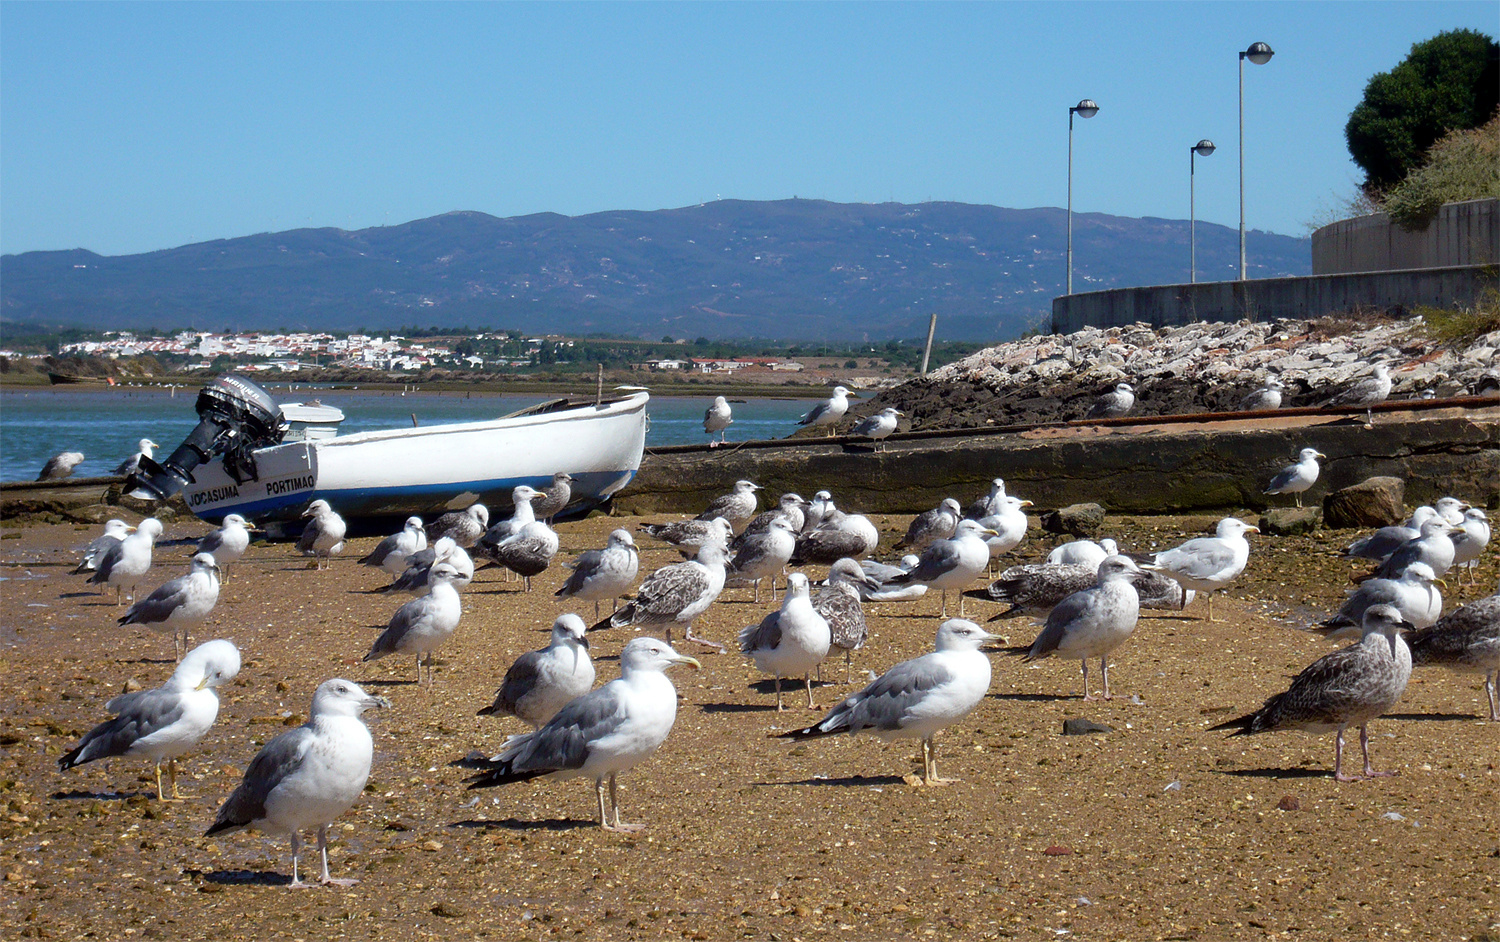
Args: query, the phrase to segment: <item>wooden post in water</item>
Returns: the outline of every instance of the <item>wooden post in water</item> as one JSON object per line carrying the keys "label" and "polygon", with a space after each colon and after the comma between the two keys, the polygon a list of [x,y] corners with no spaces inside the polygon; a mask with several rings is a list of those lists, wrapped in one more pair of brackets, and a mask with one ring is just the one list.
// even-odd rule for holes
{"label": "wooden post in water", "polygon": [[931,348],[933,343],[937,316],[935,313],[931,315],[920,371],[920,376],[924,376],[927,374]]}
{"label": "wooden post in water", "polygon": [[603,382],[604,364],[598,364],[596,395],[596,406],[602,403],[602,386]]}

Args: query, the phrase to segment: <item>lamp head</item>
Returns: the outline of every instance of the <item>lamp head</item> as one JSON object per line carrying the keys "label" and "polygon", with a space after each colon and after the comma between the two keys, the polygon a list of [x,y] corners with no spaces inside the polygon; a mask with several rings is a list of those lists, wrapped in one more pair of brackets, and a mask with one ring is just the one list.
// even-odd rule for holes
{"label": "lamp head", "polygon": [[1191,148],[1198,156],[1208,156],[1215,152],[1216,146],[1211,140],[1203,139]]}
{"label": "lamp head", "polygon": [[1091,118],[1097,114],[1099,110],[1097,103],[1089,99],[1083,99],[1077,105],[1070,108],[1070,111],[1076,113],[1083,118]]}
{"label": "lamp head", "polygon": [[1269,45],[1263,42],[1254,42],[1245,51],[1240,53],[1241,58],[1247,58],[1253,63],[1259,65],[1268,63],[1275,53]]}

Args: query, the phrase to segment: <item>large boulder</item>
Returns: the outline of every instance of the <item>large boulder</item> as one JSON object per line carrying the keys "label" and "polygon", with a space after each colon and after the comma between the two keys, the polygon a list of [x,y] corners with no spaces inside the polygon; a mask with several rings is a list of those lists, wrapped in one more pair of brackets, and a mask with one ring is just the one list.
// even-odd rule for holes
{"label": "large boulder", "polygon": [[1375,528],[1399,524],[1406,516],[1404,500],[1404,480],[1395,477],[1379,476],[1369,478],[1359,483],[1330,493],[1323,500],[1323,515],[1325,524],[1332,528]]}
{"label": "large boulder", "polygon": [[1294,507],[1290,508],[1272,508],[1265,511],[1258,522],[1259,529],[1265,534],[1282,536],[1308,534],[1316,531],[1322,519],[1322,511],[1316,507]]}
{"label": "large boulder", "polygon": [[1046,532],[1068,534],[1084,538],[1094,538],[1101,532],[1105,517],[1105,508],[1096,503],[1078,503],[1045,513],[1041,517],[1041,525]]}

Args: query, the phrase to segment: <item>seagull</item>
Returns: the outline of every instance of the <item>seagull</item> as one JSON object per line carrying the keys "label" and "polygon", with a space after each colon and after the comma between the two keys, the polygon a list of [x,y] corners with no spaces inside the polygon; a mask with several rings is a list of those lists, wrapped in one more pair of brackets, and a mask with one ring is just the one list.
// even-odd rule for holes
{"label": "seagull", "polygon": [[939,617],[946,617],[946,596],[950,589],[960,592],[960,618],[963,614],[963,590],[982,572],[988,567],[990,552],[983,538],[986,534],[993,535],[994,531],[973,520],[959,521],[953,538],[934,542],[920,555],[918,565],[910,572],[892,579],[891,584],[921,583],[942,592],[942,609]]}
{"label": "seagull", "polygon": [[759,605],[759,587],[762,580],[770,578],[772,602],[776,599],[775,577],[787,564],[796,549],[797,536],[789,520],[779,518],[772,521],[768,530],[743,538],[728,565],[726,584],[742,585],[747,582],[754,585],[755,594],[754,603]]}
{"label": "seagull", "polygon": [[819,527],[825,516],[834,511],[831,493],[825,490],[820,490],[815,493],[813,500],[806,506],[803,525],[800,529],[801,534],[805,534]]}
{"label": "seagull", "polygon": [[834,427],[848,410],[848,398],[859,398],[842,385],[834,387],[832,395],[825,401],[819,404],[801,417],[798,422],[798,426],[811,427],[829,426],[828,436],[833,437]]}
{"label": "seagull", "polygon": [[212,555],[220,568],[222,577],[227,578],[228,564],[238,561],[248,548],[250,541],[248,521],[238,513],[231,513],[224,517],[219,528],[204,536],[197,545],[195,554],[206,553]]}
{"label": "seagull", "polygon": [[1365,777],[1390,776],[1394,772],[1376,772],[1370,764],[1368,723],[1396,705],[1405,689],[1413,664],[1411,652],[1398,632],[1413,627],[1402,620],[1399,612],[1393,606],[1375,605],[1365,611],[1361,641],[1320,658],[1296,676],[1287,690],[1268,699],[1258,711],[1215,726],[1211,730],[1235,729],[1234,735],[1247,735],[1285,729],[1298,730],[1315,734],[1336,731],[1335,779],[1340,782],[1359,781],[1359,776],[1344,776],[1341,768],[1345,728],[1357,725],[1360,729]]}
{"label": "seagull", "polygon": [[634,582],[639,570],[639,551],[629,531],[616,529],[609,536],[606,546],[602,549],[586,551],[567,566],[574,571],[554,595],[559,598],[572,598],[595,601],[595,619],[599,618],[601,600],[608,599],[612,601],[612,612],[618,610],[618,600]]}
{"label": "seagull", "polygon": [[148,438],[139,439],[137,452],[117,466],[112,473],[122,476],[127,476],[138,471],[142,457],[149,459],[153,457],[153,450],[162,447]]}
{"label": "seagull", "polygon": [[1461,526],[1465,520],[1464,513],[1469,509],[1470,505],[1456,498],[1450,496],[1439,499],[1433,507],[1439,517],[1452,526],[1457,527]]}
{"label": "seagull", "polygon": [[220,589],[220,568],[212,554],[200,553],[193,556],[190,573],[161,585],[147,597],[135,602],[118,621],[119,625],[139,624],[160,632],[172,631],[174,654],[179,661],[187,647],[189,629],[205,620],[216,605]]}
{"label": "seagull", "polygon": [[1472,507],[1464,512],[1464,521],[1460,526],[1460,531],[1451,537],[1455,549],[1453,567],[1462,566],[1472,574],[1473,567],[1486,548],[1490,539],[1491,531],[1486,512],[1482,508]]}
{"label": "seagull", "polygon": [[454,633],[461,619],[462,605],[459,595],[453,584],[459,573],[449,563],[436,563],[431,570],[429,592],[402,605],[394,614],[383,631],[375,640],[362,661],[370,662],[395,653],[416,654],[418,661],[418,682],[421,683],[424,654],[429,689],[433,682],[433,652]]}
{"label": "seagull", "polygon": [[575,479],[565,471],[552,474],[551,483],[540,491],[537,497],[532,499],[533,514],[539,519],[544,520],[550,524],[555,516],[567,507],[571,500],[572,494],[571,484]]}
{"label": "seagull", "polygon": [[1242,573],[1248,561],[1250,546],[1244,535],[1249,532],[1260,533],[1259,528],[1232,517],[1226,517],[1218,523],[1215,536],[1192,539],[1177,547],[1151,554],[1151,562],[1143,564],[1141,568],[1162,573],[1176,580],[1186,589],[1205,593],[1208,600],[1207,621],[1212,621],[1212,592],[1226,585]]}
{"label": "seagull", "polygon": [[58,454],[48,460],[36,479],[38,481],[52,481],[65,479],[71,475],[78,464],[85,460],[84,453],[73,451],[66,451]]}
{"label": "seagull", "polygon": [[1402,544],[1419,537],[1422,524],[1439,516],[1435,508],[1423,505],[1417,508],[1407,522],[1400,525],[1383,527],[1371,534],[1354,541],[1342,551],[1341,556],[1352,558],[1364,558],[1382,562],[1389,558]]}
{"label": "seagull", "polygon": [[[698,660],[678,654],[667,644],[655,638],[637,637],[626,644],[620,656],[621,677],[569,702],[538,730],[509,738],[488,769],[470,779],[469,789],[490,787],[542,777],[560,780],[583,776],[594,779],[601,829],[633,833],[645,826],[621,822],[615,777],[645,760],[665,741],[675,722],[678,694],[664,671],[678,663],[701,669]],[[605,804],[605,781],[609,789],[609,809]]]}
{"label": "seagull", "polygon": [[378,588],[375,592],[384,593],[400,591],[424,595],[432,583],[431,576],[434,566],[439,563],[446,563],[455,569],[457,574],[452,583],[455,588],[462,588],[473,580],[474,570],[473,559],[448,536],[436,541],[425,549],[415,552],[406,558],[406,567],[390,585]]}
{"label": "seagull", "polygon": [[1093,700],[1088,683],[1088,658],[1099,657],[1102,680],[1102,698],[1112,700],[1108,683],[1108,655],[1130,638],[1136,628],[1139,616],[1139,597],[1132,578],[1141,571],[1132,559],[1116,555],[1103,560],[1098,569],[1096,586],[1068,595],[1049,612],[1044,628],[1026,652],[1024,662],[1030,662],[1056,654],[1062,657],[1080,659],[1083,673],[1084,701]]}
{"label": "seagull", "polygon": [[1237,411],[1272,411],[1280,408],[1282,404],[1284,385],[1278,377],[1270,376],[1265,381],[1263,385],[1240,400],[1237,406]]}
{"label": "seagull", "polygon": [[642,524],[639,530],[646,535],[674,546],[682,551],[694,553],[707,542],[716,542],[726,548],[733,533],[732,526],[727,519],[720,517],[709,520],[696,519],[657,524]]}
{"label": "seagull", "polygon": [[491,526],[474,545],[480,553],[498,545],[506,539],[518,533],[522,528],[537,520],[532,501],[541,493],[526,485],[519,485],[512,490],[513,510],[511,517],[498,521]]}
{"label": "seagull", "polygon": [[346,531],[345,521],[334,511],[326,500],[319,499],[312,502],[302,516],[311,519],[304,529],[297,543],[297,549],[304,556],[314,556],[318,570],[323,569],[325,560],[331,568],[331,557],[342,550]]}
{"label": "seagull", "polygon": [[1270,482],[1264,493],[1268,495],[1278,495],[1291,494],[1295,495],[1296,507],[1302,507],[1302,493],[1309,489],[1318,479],[1320,469],[1318,463],[1319,458],[1327,460],[1327,456],[1310,447],[1301,449],[1297,462],[1282,469]]}
{"label": "seagull", "polygon": [[740,480],[735,482],[731,493],[719,497],[712,501],[706,510],[695,518],[700,521],[708,521],[720,517],[725,519],[732,525],[748,522],[755,514],[758,502],[755,492],[761,487],[747,480]]}
{"label": "seagull", "polygon": [[567,703],[589,692],[595,680],[595,667],[590,657],[586,626],[577,614],[568,613],[560,616],[553,623],[550,642],[546,648],[521,655],[508,670],[492,704],[479,710],[478,715],[513,716],[537,729],[545,724]]}
{"label": "seagull", "polygon": [[1497,684],[1500,680],[1500,593],[1461,606],[1440,619],[1433,625],[1415,632],[1408,638],[1414,666],[1441,665],[1460,672],[1478,672],[1485,675],[1485,688],[1492,721],[1500,721],[1500,695],[1497,691]]}
{"label": "seagull", "polygon": [[250,827],[275,834],[290,834],[293,857],[292,889],[305,887],[299,872],[302,830],[317,827],[317,846],[322,859],[321,885],[349,886],[358,881],[330,878],[327,859],[327,832],[332,821],[355,803],[368,781],[373,755],[373,740],[359,714],[370,708],[391,706],[386,698],[367,695],[356,683],[334,678],[320,685],[314,695],[307,723],[272,739],[263,746],[250,763],[241,783],[219,809],[214,824],[205,832],[205,837]]}
{"label": "seagull", "polygon": [[862,419],[851,429],[850,435],[870,438],[876,443],[874,447],[876,451],[884,451],[886,446],[884,441],[898,429],[898,417],[905,414],[892,407],[886,407],[878,413]]}
{"label": "seagull", "polygon": [[984,539],[991,559],[996,559],[1020,545],[1024,541],[1029,524],[1029,519],[1022,508],[1032,506],[1032,501],[1007,496],[998,500],[999,510],[995,513],[979,519],[978,523],[992,532]]}
{"label": "seagull", "polygon": [[786,592],[780,609],[765,616],[758,625],[750,625],[741,630],[738,637],[741,652],[752,659],[760,671],[774,675],[778,711],[785,711],[781,688],[781,677],[803,674],[809,709],[816,709],[811,690],[811,673],[828,654],[831,641],[829,625],[825,618],[815,610],[810,598],[808,578],[802,573],[792,573],[788,578]]}
{"label": "seagull", "polygon": [[1322,403],[1322,407],[1364,406],[1367,410],[1367,428],[1373,424],[1373,405],[1385,401],[1390,395],[1392,388],[1392,382],[1386,363],[1376,363],[1371,374],[1357,381],[1339,393]]}
{"label": "seagull", "polygon": [[422,519],[418,516],[407,517],[402,530],[386,537],[368,554],[359,560],[360,564],[379,568],[393,576],[399,576],[406,567],[409,556],[427,547],[428,540]]}
{"label": "seagull", "polygon": [[976,500],[965,510],[964,518],[978,520],[984,517],[998,514],[1001,509],[1001,501],[1007,496],[1005,481],[1001,478],[997,477],[992,479],[990,492],[986,497]]}
{"label": "seagull", "polygon": [[866,573],[861,563],[851,558],[843,558],[834,563],[824,584],[813,590],[811,597],[813,607],[828,623],[830,634],[830,650],[840,650],[844,653],[845,669],[844,682],[848,682],[853,651],[861,649],[868,639],[868,629],[862,606],[861,589],[877,590],[880,584]]}
{"label": "seagull", "polygon": [[[119,756],[142,756],[155,762],[159,801],[182,800],[176,784],[177,758],[195,746],[216,720],[220,703],[215,688],[234,679],[241,666],[239,650],[227,640],[213,640],[195,648],[183,657],[166,683],[157,689],[122,694],[109,700],[104,707],[116,717],[95,727],[71,750],[59,759],[59,768],[64,771],[95,760]],[[166,761],[172,797],[168,799],[162,787],[161,764]]]}
{"label": "seagull", "polygon": [[701,545],[696,558],[659,568],[641,584],[636,599],[590,629],[637,627],[644,628],[664,627],[669,645],[672,624],[685,625],[685,639],[724,651],[723,645],[695,637],[692,632],[692,621],[710,606],[723,590],[726,575],[725,566],[726,551],[722,543],[710,541]]}
{"label": "seagull", "polygon": [[141,578],[151,568],[154,540],[162,534],[162,524],[154,518],[148,518],[137,525],[135,532],[108,549],[98,559],[93,575],[87,580],[88,584],[105,585],[116,588],[116,605],[120,604],[123,597],[134,598],[134,592]]}
{"label": "seagull", "polygon": [[1049,553],[1046,562],[1053,565],[1074,565],[1085,566],[1096,572],[1100,563],[1106,558],[1118,554],[1118,547],[1115,541],[1107,537],[1097,542],[1089,540],[1076,540],[1061,544]]}
{"label": "seagull", "polygon": [[1412,563],[1395,578],[1376,578],[1365,581],[1352,593],[1336,614],[1307,629],[1331,640],[1357,639],[1362,632],[1364,612],[1372,606],[1381,604],[1393,606],[1405,620],[1417,628],[1424,628],[1438,621],[1442,611],[1442,596],[1434,584],[1443,584],[1428,564],[1418,561]]}
{"label": "seagull", "polygon": [[1025,564],[1011,567],[1002,572],[985,591],[991,599],[1009,604],[1009,608],[989,619],[993,621],[1024,616],[1043,619],[1062,601],[1075,593],[1098,585],[1098,567],[1075,563],[1049,563],[1042,564]]}
{"label": "seagull", "polygon": [[716,433],[720,436],[717,442],[710,442],[709,448],[712,448],[724,443],[727,427],[733,423],[732,411],[728,402],[724,396],[716,396],[712,405],[704,412],[703,427],[706,434],[712,435]]}
{"label": "seagull", "polygon": [[898,567],[867,559],[860,559],[859,564],[868,581],[854,585],[863,601],[912,601],[925,595],[928,586],[921,584],[891,584],[892,579],[915,568],[920,558],[909,554],[903,557]]}
{"label": "seagull", "polygon": [[860,514],[846,514],[839,511],[828,501],[826,514],[816,528],[802,533],[791,561],[794,565],[811,564],[831,564],[844,557],[861,559],[878,549],[879,531],[868,517]]}
{"label": "seagull", "polygon": [[855,734],[866,730],[885,741],[901,738],[921,738],[922,744],[923,777],[908,782],[931,786],[946,785],[956,780],[937,777],[935,735],[967,715],[982,699],[990,687],[991,667],[988,656],[979,650],[981,644],[996,637],[968,620],[948,619],[937,629],[936,651],[895,665],[860,691],[847,697],[814,726],[779,734],[779,738],[802,740],[841,733]]}
{"label": "seagull", "polygon": [[1372,572],[1370,578],[1395,578],[1413,563],[1419,561],[1428,564],[1437,578],[1444,576],[1452,566],[1456,555],[1456,549],[1450,534],[1458,529],[1438,518],[1425,522],[1420,529],[1420,536],[1403,544]]}
{"label": "seagull", "polygon": [[730,544],[730,550],[738,550],[740,541],[750,535],[767,531],[774,519],[783,519],[790,523],[794,533],[802,531],[806,518],[804,507],[807,503],[798,494],[790,492],[782,495],[779,499],[777,507],[756,515],[745,528],[737,539]]}
{"label": "seagull", "polygon": [[523,577],[526,592],[531,592],[531,578],[545,571],[559,550],[559,539],[557,533],[539,519],[524,526],[517,532],[494,546],[482,546],[479,550],[496,564]]}
{"label": "seagull", "polygon": [[443,537],[451,537],[460,548],[469,549],[484,535],[489,525],[489,510],[483,503],[473,503],[463,510],[446,513],[424,526],[426,541],[433,542]]}
{"label": "seagull", "polygon": [[99,562],[107,551],[128,536],[132,529],[124,520],[114,518],[107,521],[104,526],[104,533],[90,542],[84,549],[79,565],[73,570],[72,575],[95,572]]}
{"label": "seagull", "polygon": [[1130,412],[1136,402],[1133,387],[1128,383],[1119,383],[1110,391],[1099,396],[1085,415],[1085,419],[1106,419],[1123,417]]}
{"label": "seagull", "polygon": [[924,512],[915,517],[909,526],[904,538],[896,545],[898,549],[908,549],[918,554],[937,539],[952,539],[959,520],[963,518],[962,509],[958,501],[952,498],[944,498],[938,507]]}

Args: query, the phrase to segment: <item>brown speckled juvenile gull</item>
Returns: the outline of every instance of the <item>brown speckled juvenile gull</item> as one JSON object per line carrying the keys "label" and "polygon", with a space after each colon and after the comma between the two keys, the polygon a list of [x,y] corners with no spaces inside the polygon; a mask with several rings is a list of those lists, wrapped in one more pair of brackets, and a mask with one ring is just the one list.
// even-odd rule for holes
{"label": "brown speckled juvenile gull", "polygon": [[1435,623],[1408,636],[1414,666],[1440,665],[1461,672],[1477,672],[1485,675],[1485,688],[1492,721],[1500,721],[1500,692],[1496,689],[1500,678],[1500,593],[1461,606],[1440,619]]}
{"label": "brown speckled juvenile gull", "polygon": [[712,604],[723,590],[725,579],[725,549],[722,543],[710,540],[700,547],[697,558],[659,568],[642,583],[635,599],[592,627],[591,631],[609,628],[664,628],[669,645],[672,625],[679,624],[685,626],[685,639],[723,650],[725,646],[693,636],[692,621]]}
{"label": "brown speckled juvenile gull", "polygon": [[550,523],[555,515],[567,507],[572,497],[571,484],[574,478],[566,472],[558,472],[552,476],[551,483],[540,491],[538,495],[532,499],[532,505],[535,516]]}
{"label": "brown speckled juvenile gull", "polygon": [[962,509],[957,500],[946,497],[937,507],[917,515],[912,521],[904,537],[897,545],[897,549],[909,549],[918,554],[935,540],[952,538],[962,514]]}
{"label": "brown speckled juvenile gull", "polygon": [[868,629],[862,606],[860,588],[877,590],[880,584],[868,575],[859,561],[846,557],[834,563],[824,584],[815,588],[812,594],[812,605],[829,624],[831,649],[844,652],[845,682],[848,681],[852,652],[861,648],[867,641]]}
{"label": "brown speckled juvenile gull", "polygon": [[489,527],[489,511],[485,505],[475,502],[463,510],[446,513],[426,525],[425,532],[427,539],[434,542],[443,537],[452,538],[461,548],[470,549]]}
{"label": "brown speckled juvenile gull", "polygon": [[1412,654],[1399,632],[1412,628],[1392,605],[1376,605],[1366,610],[1363,624],[1364,634],[1359,642],[1322,657],[1298,674],[1287,690],[1268,699],[1258,711],[1215,726],[1213,730],[1235,729],[1234,735],[1246,735],[1279,730],[1297,730],[1315,734],[1336,731],[1335,779],[1341,782],[1358,781],[1360,776],[1345,776],[1341,768],[1345,728],[1359,726],[1365,777],[1388,776],[1396,773],[1375,771],[1370,763],[1368,723],[1394,706],[1403,695],[1412,667]]}
{"label": "brown speckled juvenile gull", "polygon": [[761,487],[747,480],[740,480],[734,483],[732,491],[713,500],[704,511],[695,518],[701,521],[708,521],[720,517],[724,518],[733,526],[748,522],[755,514],[758,504],[758,499],[755,492]]}

